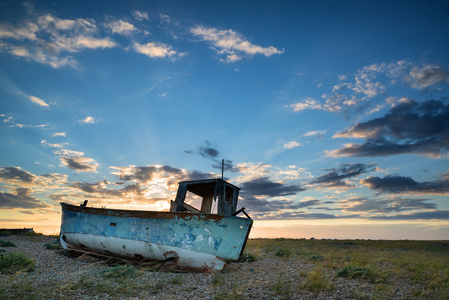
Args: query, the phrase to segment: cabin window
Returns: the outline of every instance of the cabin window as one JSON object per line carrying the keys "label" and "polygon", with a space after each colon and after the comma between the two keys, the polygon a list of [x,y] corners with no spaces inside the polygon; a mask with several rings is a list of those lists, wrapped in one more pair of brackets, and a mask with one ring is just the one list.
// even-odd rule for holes
{"label": "cabin window", "polygon": [[187,192],[184,203],[185,203],[191,206],[197,210],[200,211],[201,209],[202,201],[202,197],[199,196],[189,191],[187,191]]}
{"label": "cabin window", "polygon": [[116,226],[116,223],[110,223],[110,226]]}

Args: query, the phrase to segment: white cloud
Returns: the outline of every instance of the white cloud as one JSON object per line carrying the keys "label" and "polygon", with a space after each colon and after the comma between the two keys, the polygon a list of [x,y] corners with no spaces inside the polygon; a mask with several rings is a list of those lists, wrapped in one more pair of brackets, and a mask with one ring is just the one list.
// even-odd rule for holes
{"label": "white cloud", "polygon": [[377,105],[373,108],[368,111],[367,114],[371,114],[379,111],[384,107],[385,107],[385,105],[379,104]]}
{"label": "white cloud", "polygon": [[[411,88],[420,89],[435,87],[441,90],[441,85],[449,83],[449,68],[430,64],[419,65],[403,60],[391,63],[379,63],[366,66],[357,71],[354,75],[353,80],[347,80],[347,75],[339,75],[338,78],[340,82],[332,86],[332,92],[322,94],[323,104],[311,98],[307,98],[299,102],[289,105],[294,111],[299,111],[307,109],[313,109],[334,112],[341,112],[348,116],[353,113],[358,116],[365,111],[368,115],[378,111],[388,104],[393,105],[397,98],[390,96],[382,99],[388,88],[397,83],[407,83]],[[379,101],[385,102],[379,105]]]}
{"label": "white cloud", "polygon": [[112,21],[105,26],[111,29],[113,33],[116,33],[126,35],[138,29],[132,24],[125,21],[119,20],[117,21]]}
{"label": "white cloud", "polygon": [[0,38],[11,38],[19,40],[23,40],[26,39],[31,40],[35,40],[36,38],[36,33],[39,29],[38,25],[28,21],[20,25],[20,27],[14,27],[13,25],[9,24],[5,24],[5,23],[0,25]]}
{"label": "white cloud", "polygon": [[194,35],[198,37],[203,41],[208,42],[215,48],[217,54],[226,56],[226,59],[221,61],[234,62],[241,59],[242,54],[250,56],[261,54],[267,57],[276,54],[282,54],[284,51],[279,50],[272,46],[266,47],[255,45],[246,40],[244,36],[236,32],[231,29],[227,30],[220,30],[213,28],[209,28],[201,26],[190,28],[190,32]]}
{"label": "white cloud", "polygon": [[226,60],[221,59],[220,61],[224,62],[231,63],[238,61],[242,59],[242,57],[235,54],[231,54],[227,56]]}
{"label": "white cloud", "polygon": [[64,156],[83,156],[84,154],[83,152],[71,150],[65,149],[62,149],[58,150],[54,150],[53,153],[57,155]]}
{"label": "white cloud", "polygon": [[262,163],[247,162],[245,163],[239,163],[236,167],[242,175],[235,179],[235,182],[239,185],[246,182],[265,177],[270,178],[270,180],[277,182],[281,182],[285,183],[286,181],[291,180],[303,179],[312,177],[310,173],[303,168],[291,165],[283,169],[275,167],[271,165]]}
{"label": "white cloud", "polygon": [[289,107],[293,108],[293,111],[296,112],[307,109],[312,109],[323,110],[324,108],[322,104],[315,100],[309,97],[305,99],[300,102],[295,103],[290,105],[287,105],[285,106]]}
{"label": "white cloud", "polygon": [[25,57],[30,56],[30,53],[27,48],[26,48],[22,46],[15,46],[11,45],[10,48],[11,55],[12,54],[16,56]]}
{"label": "white cloud", "polygon": [[82,120],[80,120],[81,123],[90,124],[91,124],[95,123],[95,119],[93,117],[89,116],[88,116]]}
{"label": "white cloud", "polygon": [[167,23],[170,23],[171,21],[171,20],[170,16],[169,16],[165,14],[161,14],[160,12],[159,16],[161,20]]}
{"label": "white cloud", "polygon": [[283,147],[285,149],[293,149],[298,147],[302,145],[298,142],[294,141],[290,141],[290,142],[284,144]]}
{"label": "white cloud", "polygon": [[246,163],[241,163],[236,165],[240,173],[244,174],[236,179],[236,181],[239,182],[244,182],[253,180],[253,179],[262,177],[267,176],[267,175],[270,171],[271,165],[262,163],[244,162]]}
{"label": "white cloud", "polygon": [[55,148],[61,148],[66,144],[68,143],[58,144],[52,144],[46,141],[47,140],[42,140],[41,143],[42,144],[48,147]]}
{"label": "white cloud", "polygon": [[315,136],[322,137],[326,132],[326,130],[323,130],[319,131],[310,131],[302,135],[305,136]]}
{"label": "white cloud", "polygon": [[102,49],[115,47],[116,43],[109,38],[98,39],[90,36],[79,36],[74,38],[64,39],[60,40],[65,44],[61,44],[61,48],[71,52],[76,52],[83,48],[93,49],[100,48]]}
{"label": "white cloud", "polygon": [[171,46],[161,43],[153,42],[149,42],[151,43],[144,44],[134,43],[134,48],[136,52],[146,55],[149,57],[154,58],[164,58],[166,57],[173,58],[177,56],[183,56],[183,53],[178,53],[177,51],[173,50]]}
{"label": "white cloud", "polygon": [[50,14],[46,14],[27,20],[22,20],[16,26],[11,24],[6,23],[0,24],[0,50],[15,56],[29,59],[43,64],[47,64],[54,68],[66,66],[77,67],[77,62],[73,57],[61,55],[61,52],[76,52],[86,49],[102,49],[115,47],[117,44],[109,38],[98,37],[99,33],[94,20],[81,18],[73,20],[67,19],[61,19]]}
{"label": "white cloud", "polygon": [[0,117],[4,118],[3,121],[4,123],[8,123],[8,127],[15,128],[13,127],[22,128],[40,128],[48,126],[50,124],[42,124],[36,125],[24,124],[16,123],[13,118],[12,116],[8,116],[4,114],[0,114]]}
{"label": "white cloud", "polygon": [[48,107],[49,107],[49,104],[48,104],[43,100],[37,97],[33,96],[29,96],[28,98],[34,103],[35,103],[41,106]]}
{"label": "white cloud", "polygon": [[147,12],[142,12],[138,10],[135,11],[134,10],[132,14],[135,19],[139,21],[148,20],[149,20],[149,17]]}
{"label": "white cloud", "polygon": [[8,116],[4,114],[0,114],[0,116],[4,118],[3,121],[5,123],[9,123],[13,122],[13,120],[12,116]]}
{"label": "white cloud", "polygon": [[58,133],[54,133],[52,136],[54,137],[59,136],[65,137],[68,135],[64,132],[56,132]]}

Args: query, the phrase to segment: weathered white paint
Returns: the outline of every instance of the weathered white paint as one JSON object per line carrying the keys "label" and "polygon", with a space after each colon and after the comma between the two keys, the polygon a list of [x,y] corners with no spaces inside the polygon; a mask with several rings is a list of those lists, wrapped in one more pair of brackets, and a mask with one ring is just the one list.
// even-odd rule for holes
{"label": "weathered white paint", "polygon": [[113,255],[117,256],[142,258],[153,260],[159,260],[164,261],[172,259],[181,267],[186,267],[205,271],[210,270],[217,271],[222,270],[227,261],[213,255],[171,246],[162,245],[148,242],[112,237],[92,235],[88,234],[70,233],[64,233],[60,239],[62,247],[67,250],[73,250],[89,252],[95,252],[107,255]]}

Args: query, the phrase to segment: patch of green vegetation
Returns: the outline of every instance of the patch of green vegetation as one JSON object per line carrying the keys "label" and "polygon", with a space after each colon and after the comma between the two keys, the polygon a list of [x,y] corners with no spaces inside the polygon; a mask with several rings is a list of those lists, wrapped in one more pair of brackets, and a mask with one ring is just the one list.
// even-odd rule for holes
{"label": "patch of green vegetation", "polygon": [[0,246],[3,247],[18,247],[15,244],[9,241],[0,240]]}
{"label": "patch of green vegetation", "polygon": [[311,254],[308,258],[309,260],[314,261],[322,261],[326,260],[325,256],[320,254]]}
{"label": "patch of green vegetation", "polygon": [[365,278],[372,277],[372,271],[368,269],[359,266],[351,265],[343,268],[339,269],[335,277],[359,278]]}
{"label": "patch of green vegetation", "polygon": [[0,237],[9,237],[11,235],[9,231],[4,231],[0,233]]}
{"label": "patch of green vegetation", "polygon": [[220,272],[217,272],[213,275],[212,280],[212,284],[215,285],[220,285],[220,286],[224,284],[225,280],[225,276],[224,274]]}
{"label": "patch of green vegetation", "polygon": [[71,290],[86,289],[92,289],[96,287],[96,283],[91,279],[85,276],[83,276],[78,280],[73,282],[69,282],[65,287]]}
{"label": "patch of green vegetation", "polygon": [[282,296],[282,297],[287,299],[291,295],[292,291],[291,283],[290,283],[283,278],[282,273],[280,273],[274,285],[272,285],[271,290],[278,296]]}
{"label": "patch of green vegetation", "polygon": [[332,282],[330,277],[326,275],[326,273],[324,269],[320,267],[317,267],[311,271],[307,276],[306,280],[305,281],[302,285],[301,287],[313,292],[320,291],[329,291],[334,289],[334,286]]}
{"label": "patch of green vegetation", "polygon": [[45,236],[41,233],[37,233],[33,231],[29,232],[27,232],[23,235],[30,237],[42,237]]}
{"label": "patch of green vegetation", "polygon": [[157,293],[163,290],[163,289],[166,284],[166,282],[161,280],[157,281],[155,285],[152,287],[151,292],[153,293]]}
{"label": "patch of green vegetation", "polygon": [[117,278],[119,279],[132,278],[137,276],[138,270],[132,265],[116,265],[118,266],[111,267],[106,270],[105,270],[100,273],[102,277],[109,278]]}
{"label": "patch of green vegetation", "polygon": [[239,260],[239,261],[248,262],[252,262],[257,261],[257,260],[256,256],[250,253],[246,252],[247,253],[243,253],[240,259]]}
{"label": "patch of green vegetation", "polygon": [[55,240],[54,242],[45,244],[43,247],[48,250],[61,250],[62,248],[61,243],[60,245],[59,239]]}
{"label": "patch of green vegetation", "polygon": [[275,254],[275,256],[281,257],[285,257],[288,258],[291,254],[291,250],[289,249],[278,249]]}
{"label": "patch of green vegetation", "polygon": [[5,274],[13,274],[19,271],[33,271],[36,265],[35,261],[27,257],[23,253],[17,252],[12,252],[10,253],[2,253],[0,256],[0,273]]}
{"label": "patch of green vegetation", "polygon": [[180,284],[184,282],[184,277],[181,275],[177,275],[175,276],[168,281],[169,284],[176,284],[176,285]]}

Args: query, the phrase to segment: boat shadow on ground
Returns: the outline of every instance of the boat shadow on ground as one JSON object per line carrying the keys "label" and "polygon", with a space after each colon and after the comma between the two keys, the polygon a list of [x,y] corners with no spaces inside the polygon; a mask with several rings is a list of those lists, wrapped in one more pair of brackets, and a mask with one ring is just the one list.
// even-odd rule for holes
{"label": "boat shadow on ground", "polygon": [[[134,259],[127,257],[120,257],[104,255],[93,252],[81,252],[62,249],[55,252],[59,254],[71,258],[95,264],[103,264],[109,266],[131,265],[137,268],[155,272],[182,273],[207,273],[226,272],[230,269],[226,267],[220,271],[214,271],[210,269],[204,269],[184,267],[178,265],[176,259],[169,259],[165,261],[142,259]],[[238,261],[228,263],[228,265],[236,263],[244,262],[246,261],[242,259]]]}

